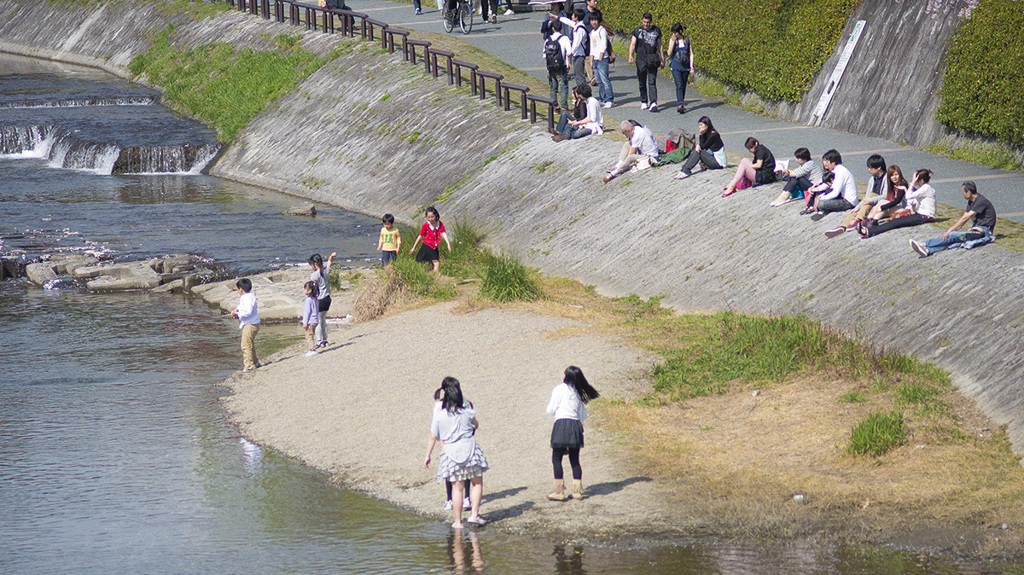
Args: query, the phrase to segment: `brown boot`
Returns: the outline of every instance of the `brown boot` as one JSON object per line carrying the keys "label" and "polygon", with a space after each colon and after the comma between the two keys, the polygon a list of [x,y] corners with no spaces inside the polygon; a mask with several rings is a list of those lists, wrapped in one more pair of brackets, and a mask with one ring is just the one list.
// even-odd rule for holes
{"label": "brown boot", "polygon": [[582,491],[583,491],[582,482],[581,480],[575,480],[575,478],[572,482],[571,493],[572,498],[578,500],[582,500],[584,497]]}
{"label": "brown boot", "polygon": [[550,500],[555,501],[565,501],[567,498],[564,492],[565,486],[564,481],[560,479],[555,479],[553,486],[553,491],[546,497]]}

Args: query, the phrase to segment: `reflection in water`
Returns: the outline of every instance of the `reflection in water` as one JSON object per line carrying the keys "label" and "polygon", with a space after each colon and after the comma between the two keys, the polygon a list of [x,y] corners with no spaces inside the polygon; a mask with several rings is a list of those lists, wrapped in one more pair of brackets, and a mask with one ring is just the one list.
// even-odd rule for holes
{"label": "reflection in water", "polygon": [[560,545],[556,545],[553,550],[555,573],[559,575],[585,575],[586,572],[583,567],[583,548],[574,546],[571,552],[567,554],[564,546]]}
{"label": "reflection in water", "polygon": [[[459,575],[467,573],[484,573],[484,564],[479,537],[475,531],[454,529],[450,531],[448,538],[450,554],[449,560],[454,574]],[[467,557],[465,545],[468,540],[470,552]]]}

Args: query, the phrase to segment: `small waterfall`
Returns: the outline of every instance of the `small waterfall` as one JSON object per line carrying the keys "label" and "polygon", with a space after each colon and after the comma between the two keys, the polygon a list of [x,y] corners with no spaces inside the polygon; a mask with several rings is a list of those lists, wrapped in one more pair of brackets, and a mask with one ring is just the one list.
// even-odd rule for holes
{"label": "small waterfall", "polygon": [[50,126],[0,126],[0,155],[19,155],[29,157],[45,157],[49,150],[48,144],[51,130]]}
{"label": "small waterfall", "polygon": [[92,106],[143,106],[156,104],[158,99],[151,97],[92,97],[88,98],[72,98],[63,100],[41,101],[32,100],[0,102],[0,109],[45,108],[68,108]]}
{"label": "small waterfall", "polygon": [[62,126],[0,126],[0,155],[46,158],[51,168],[82,170],[104,175],[141,174],[199,174],[217,154],[220,148],[220,144],[192,144],[157,146],[136,146],[123,148],[117,144],[90,141],[81,138],[77,130],[72,130]]}
{"label": "small waterfall", "polygon": [[113,164],[111,174],[190,173],[199,173],[216,154],[219,150],[219,145],[213,144],[194,145],[187,144],[178,146],[132,147],[121,149],[117,161]]}

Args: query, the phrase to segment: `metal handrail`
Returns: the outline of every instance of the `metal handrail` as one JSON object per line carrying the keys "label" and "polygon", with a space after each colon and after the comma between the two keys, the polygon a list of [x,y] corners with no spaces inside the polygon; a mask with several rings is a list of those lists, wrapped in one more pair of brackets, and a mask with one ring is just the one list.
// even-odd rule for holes
{"label": "metal handrail", "polygon": [[439,56],[445,58],[445,70],[448,83],[461,87],[463,83],[463,69],[469,69],[472,95],[485,99],[487,80],[494,80],[494,95],[499,106],[506,111],[511,111],[511,92],[519,92],[519,107],[522,119],[529,119],[531,123],[537,123],[537,103],[547,104],[547,117],[549,130],[554,128],[555,100],[530,94],[528,86],[509,83],[503,84],[504,75],[482,70],[476,64],[456,59],[453,52],[432,47],[429,41],[409,39],[410,31],[391,27],[388,23],[370,18],[369,15],[346,9],[331,9],[312,3],[295,0],[225,0],[230,6],[268,20],[272,18],[277,22],[304,25],[307,30],[333,34],[338,32],[335,23],[335,16],[341,20],[340,34],[353,37],[358,33],[363,40],[377,41],[378,31],[382,48],[393,54],[396,48],[395,35],[400,36],[403,59],[416,66],[417,62],[416,46],[423,47],[422,56],[426,72],[436,78],[440,75],[437,60]]}

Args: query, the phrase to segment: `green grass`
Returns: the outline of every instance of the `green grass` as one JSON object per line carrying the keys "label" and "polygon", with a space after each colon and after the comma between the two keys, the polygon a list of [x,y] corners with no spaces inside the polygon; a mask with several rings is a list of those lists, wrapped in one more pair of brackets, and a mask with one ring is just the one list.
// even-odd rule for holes
{"label": "green grass", "polygon": [[856,455],[868,455],[879,456],[904,443],[907,435],[902,414],[897,411],[893,411],[888,413],[880,412],[873,413],[856,425],[853,430],[847,446],[847,452]]}
{"label": "green grass", "polygon": [[481,292],[495,301],[504,302],[518,301],[522,300],[531,301],[537,298],[540,292],[537,282],[533,279],[533,272],[521,263],[513,256],[505,254],[494,255],[489,253],[485,253],[484,260],[485,272]]}
{"label": "green grass", "polygon": [[838,402],[842,404],[848,404],[863,403],[868,401],[868,398],[863,394],[859,392],[854,391],[845,393],[839,397]]}
{"label": "green grass", "polygon": [[636,328],[635,340],[663,356],[666,360],[654,369],[654,389],[659,401],[681,401],[688,398],[727,392],[734,382],[765,386],[798,373],[831,373],[847,377],[874,377],[878,380],[895,379],[926,382],[932,388],[943,389],[949,386],[949,376],[941,370],[908,356],[876,351],[822,328],[820,324],[805,317],[756,317],[726,312],[713,315],[676,316],[668,312],[656,314],[650,318],[633,298],[623,298],[623,303],[633,303],[637,313],[628,322]]}
{"label": "green grass", "polygon": [[220,141],[232,143],[240,131],[257,115],[282,96],[291,91],[304,79],[326,63],[314,54],[298,48],[294,36],[280,35],[275,39],[279,47],[289,46],[283,51],[258,51],[247,48],[238,50],[225,43],[201,45],[191,50],[179,50],[170,42],[176,28],[172,25],[151,35],[152,48],[132,59],[128,68],[134,78],[145,76],[150,82],[165,89],[163,101],[177,110],[197,118],[216,128]]}
{"label": "green grass", "polygon": [[977,141],[961,141],[946,137],[924,148],[928,152],[945,156],[955,159],[984,165],[999,169],[1012,170],[1021,170],[1022,166],[1016,157],[1013,149],[1006,144]]}

